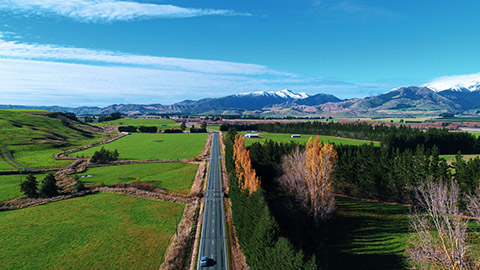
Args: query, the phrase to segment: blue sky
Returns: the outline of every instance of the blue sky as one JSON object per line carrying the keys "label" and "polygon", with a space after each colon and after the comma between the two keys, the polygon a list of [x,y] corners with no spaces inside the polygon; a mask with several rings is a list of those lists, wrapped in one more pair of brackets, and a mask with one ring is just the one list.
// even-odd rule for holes
{"label": "blue sky", "polygon": [[174,1],[153,0],[135,1],[100,0],[0,0],[0,104],[84,106],[89,105],[104,106],[115,103],[169,104],[186,99],[198,99],[252,91],[289,89],[314,94],[319,92],[333,94],[341,98],[363,97],[385,92],[395,87],[427,84],[431,82],[456,82],[467,78],[479,79],[480,37],[476,32],[480,25],[478,14],[480,1],[444,1],[316,0],[219,1],[215,0],[193,1],[184,0]]}

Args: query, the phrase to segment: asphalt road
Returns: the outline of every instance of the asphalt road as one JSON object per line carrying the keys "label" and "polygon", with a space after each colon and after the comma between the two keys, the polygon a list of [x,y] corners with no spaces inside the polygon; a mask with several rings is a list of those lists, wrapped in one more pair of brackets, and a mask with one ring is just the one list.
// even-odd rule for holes
{"label": "asphalt road", "polygon": [[[224,270],[228,268],[226,249],[225,236],[223,202],[220,162],[218,136],[218,132],[214,132],[210,159],[210,165],[207,188],[205,192],[205,203],[199,253],[198,256],[197,269],[220,269]],[[206,267],[201,267],[200,262],[200,258],[203,256],[207,256],[209,265]]]}

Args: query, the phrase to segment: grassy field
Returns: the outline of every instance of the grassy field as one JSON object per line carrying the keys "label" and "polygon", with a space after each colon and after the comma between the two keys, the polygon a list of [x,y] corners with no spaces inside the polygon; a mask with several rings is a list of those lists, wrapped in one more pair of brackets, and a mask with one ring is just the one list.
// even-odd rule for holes
{"label": "grassy field", "polygon": [[10,164],[4,160],[3,159],[4,156],[3,156],[1,152],[0,153],[0,171],[8,171],[17,169],[12,165],[8,165]]}
{"label": "grassy field", "polygon": [[[23,194],[20,190],[20,175],[18,174],[16,175],[0,175],[0,202],[3,202],[11,200],[23,195]],[[38,174],[34,176],[37,178],[37,181],[43,180],[46,174]],[[25,180],[26,176],[27,175],[22,174],[22,180]]]}
{"label": "grassy field", "polygon": [[327,249],[329,261],[329,269],[387,269],[404,269],[408,269],[405,260],[405,256],[404,252],[409,234],[409,208],[401,206],[396,206],[380,203],[368,202],[340,197],[336,197],[337,211],[326,232],[327,240]]}
{"label": "grassy field", "polygon": [[[440,157],[445,159],[448,162],[453,162],[455,160],[455,156],[457,155],[440,155]],[[467,161],[468,161],[475,158],[480,156],[479,154],[472,154],[468,155],[462,155],[464,160]]]}
{"label": "grassy field", "polygon": [[111,150],[117,149],[121,159],[138,160],[171,159],[176,159],[193,158],[201,153],[205,145],[208,134],[204,133],[186,134],[182,133],[178,134],[151,134],[135,133],[105,145],[94,147],[80,152],[74,153],[71,155],[80,156],[91,157],[95,151],[101,150],[101,147]]}
{"label": "grassy field", "polygon": [[[287,142],[294,141],[302,144],[306,144],[311,136],[315,137],[318,135],[303,135],[299,138],[291,138],[291,134],[266,133],[260,133],[261,138],[244,138],[246,146],[253,144],[255,142],[263,142],[268,139],[279,142]],[[371,143],[371,141],[367,141],[351,139],[336,137],[327,136],[323,136],[319,135],[322,142],[326,142],[338,144],[359,145]],[[381,144],[378,142],[373,142],[377,146]],[[246,132],[240,132],[238,133],[244,135]]]}
{"label": "grassy field", "polygon": [[158,269],[171,237],[175,231],[176,222],[180,220],[185,205],[168,202],[161,202],[115,194],[96,194],[13,211],[0,212],[0,269]]}
{"label": "grassy field", "polygon": [[[92,142],[104,139],[106,136],[97,132],[91,127],[82,125],[63,116],[46,111],[36,110],[0,110],[0,147],[4,147],[11,151],[14,158],[20,163],[26,167],[37,168],[44,168],[59,167],[67,165],[70,161],[57,161],[52,157],[56,153]],[[13,170],[18,169],[18,165],[9,166],[3,158],[0,162],[0,170]]]}
{"label": "grassy field", "polygon": [[[90,177],[81,179],[87,184],[99,184],[103,182],[106,185],[113,185],[120,182],[125,183],[131,183],[137,178],[143,182],[151,182],[153,186],[172,192],[188,194],[189,192],[198,167],[198,165],[179,162],[172,163],[129,164],[127,165],[90,168],[84,173],[79,175],[93,175]],[[121,179],[118,178],[120,174]]]}
{"label": "grassy field", "polygon": [[[138,119],[126,118],[122,118],[120,119],[116,119],[116,120],[99,123],[98,123],[94,125],[103,126],[121,126],[125,125],[140,126],[144,125],[145,126],[156,126],[162,128],[160,129],[165,129],[173,127],[178,127],[180,124],[173,121],[169,119]],[[166,125],[167,126],[162,126],[162,125]]]}
{"label": "grassy field", "polygon": [[468,132],[470,133],[476,137],[476,138],[480,137],[480,133],[478,132]]}
{"label": "grassy field", "polygon": [[220,125],[209,125],[211,126],[207,126],[207,129],[216,130],[216,131],[220,131]]}

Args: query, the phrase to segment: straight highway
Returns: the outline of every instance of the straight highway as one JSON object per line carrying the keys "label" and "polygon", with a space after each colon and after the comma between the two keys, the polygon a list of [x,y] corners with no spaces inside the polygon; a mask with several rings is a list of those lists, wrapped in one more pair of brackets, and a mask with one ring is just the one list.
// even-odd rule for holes
{"label": "straight highway", "polygon": [[[224,270],[228,269],[225,238],[223,199],[221,176],[218,133],[213,131],[213,136],[210,160],[210,164],[207,187],[204,196],[205,204],[204,209],[202,229],[200,241],[200,246],[197,264],[197,269],[213,269]],[[200,260],[202,256],[206,256],[208,259],[208,265],[203,267],[201,265]]]}

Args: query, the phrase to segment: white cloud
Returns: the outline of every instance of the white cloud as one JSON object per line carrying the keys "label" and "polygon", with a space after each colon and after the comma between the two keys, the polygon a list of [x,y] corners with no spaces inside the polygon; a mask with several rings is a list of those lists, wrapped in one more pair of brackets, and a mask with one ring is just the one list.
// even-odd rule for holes
{"label": "white cloud", "polygon": [[194,71],[199,72],[225,74],[264,75],[293,75],[272,70],[265,66],[261,65],[211,60],[204,60],[154,56],[129,54],[104,50],[95,50],[82,48],[55,46],[57,45],[45,45],[20,43],[13,41],[6,41],[1,39],[2,32],[0,32],[0,57],[18,59],[51,60],[86,62],[96,62],[114,64],[144,66],[148,67],[175,70]]}
{"label": "white cloud", "polygon": [[311,3],[311,12],[320,14],[323,16],[328,15],[333,17],[329,19],[333,19],[337,21],[370,21],[377,18],[402,19],[406,17],[404,15],[378,6],[369,6],[358,3],[358,1],[346,0],[313,0]]}
{"label": "white cloud", "polygon": [[476,90],[480,89],[480,73],[474,73],[476,74],[461,75],[449,76],[445,76],[433,79],[432,81],[423,85],[424,86],[436,91],[441,91],[449,89],[453,89],[457,90],[462,89]]}
{"label": "white cloud", "polygon": [[0,104],[47,105],[80,106],[84,105],[97,106],[104,106],[115,103],[139,103],[143,104],[156,103],[169,104],[186,99],[199,99],[207,97],[214,97],[237,93],[241,91],[249,91],[253,89],[269,89],[268,82],[251,76],[235,75],[211,74],[187,71],[177,71],[137,67],[101,66],[43,61],[12,59],[0,59]]}
{"label": "white cloud", "polygon": [[31,105],[91,106],[105,106],[115,103],[129,103],[150,104],[154,103],[171,104],[186,99],[197,99],[222,96],[244,92],[277,90],[287,88],[297,91],[304,91],[313,95],[319,92],[330,93],[342,98],[365,96],[367,91],[381,91],[378,87],[368,86],[336,80],[315,77],[309,78],[274,70],[262,65],[210,60],[203,60],[137,55],[109,51],[51,45],[29,44],[2,40],[0,31],[0,104]]}
{"label": "white cloud", "polygon": [[0,3],[0,9],[16,12],[21,12],[49,16],[62,16],[72,18],[79,21],[96,22],[101,22],[124,21],[137,19],[156,18],[182,18],[217,15],[220,16],[249,16],[252,14],[236,12],[231,10],[213,9],[188,8],[171,5],[165,5],[142,3],[127,1],[105,0],[5,0]]}

